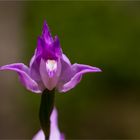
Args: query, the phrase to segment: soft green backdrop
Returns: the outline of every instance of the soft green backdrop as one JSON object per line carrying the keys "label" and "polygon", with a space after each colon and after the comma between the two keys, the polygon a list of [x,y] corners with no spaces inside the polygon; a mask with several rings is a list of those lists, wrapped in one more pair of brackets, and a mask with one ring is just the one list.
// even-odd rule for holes
{"label": "soft green backdrop", "polygon": [[[25,31],[25,36],[28,43],[25,49],[26,55],[26,59],[29,60],[36,46],[37,36],[41,34],[42,25],[44,20],[46,19],[53,35],[58,35],[60,39],[63,51],[70,59],[72,63],[76,62],[83,63],[99,67],[104,71],[101,73],[89,74],[83,77],[82,82],[74,89],[65,94],[56,94],[56,105],[59,111],[59,123],[61,131],[65,133],[67,138],[140,138],[140,95],[140,84],[140,43],[139,39],[140,35],[140,2],[30,2],[32,3],[26,2]],[[32,109],[39,104],[39,97],[34,95],[26,95],[30,97],[28,105],[33,101]],[[32,131],[35,131],[39,126],[38,122],[33,121],[37,116],[31,116],[31,122],[33,127]],[[30,114],[35,114],[35,112],[30,112]]]}
{"label": "soft green backdrop", "polygon": [[[65,133],[67,139],[75,139],[114,138],[140,138],[140,61],[140,2],[96,2],[92,1],[86,2],[82,1],[76,2],[67,1],[57,2],[54,1],[50,2],[23,2],[24,16],[23,22],[24,38],[26,44],[23,50],[23,56],[22,60],[27,64],[32,56],[37,43],[37,37],[41,34],[42,26],[45,19],[47,21],[53,36],[57,34],[59,36],[63,52],[68,56],[72,63],[82,63],[87,64],[101,68],[103,72],[101,73],[94,73],[85,75],[81,83],[72,90],[65,94],[60,93],[56,93],[56,104],[59,114],[59,124],[61,131]],[[18,99],[21,108],[20,113],[18,111],[18,117],[21,118],[18,131],[22,130],[21,137],[24,138],[31,138],[39,128],[38,111],[40,99],[39,95],[29,93],[18,83],[17,87],[21,87],[19,90],[23,96]]]}

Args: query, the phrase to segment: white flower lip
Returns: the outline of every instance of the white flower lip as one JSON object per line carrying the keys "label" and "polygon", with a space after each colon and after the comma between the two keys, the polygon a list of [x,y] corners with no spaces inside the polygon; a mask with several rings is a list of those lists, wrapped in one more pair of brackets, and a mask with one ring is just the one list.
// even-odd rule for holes
{"label": "white flower lip", "polygon": [[51,73],[51,71],[55,71],[57,68],[57,61],[48,59],[46,63],[46,69],[48,69]]}

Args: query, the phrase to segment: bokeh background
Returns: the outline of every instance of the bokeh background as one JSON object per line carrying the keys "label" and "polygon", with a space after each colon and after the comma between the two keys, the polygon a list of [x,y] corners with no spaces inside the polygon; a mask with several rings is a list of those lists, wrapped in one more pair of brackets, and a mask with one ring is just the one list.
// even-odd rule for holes
{"label": "bokeh background", "polygon": [[[72,90],[65,94],[57,93],[55,99],[59,114],[59,126],[61,131],[64,132],[67,139],[91,139],[104,138],[109,139],[118,138],[128,138],[132,139],[136,138],[140,138],[140,2],[138,1],[113,2],[81,1],[77,2],[67,1],[56,1],[48,2],[0,2],[0,65],[17,62],[23,62],[28,65],[28,64],[36,46],[37,38],[41,33],[43,22],[46,19],[53,35],[58,35],[60,39],[63,51],[70,59],[72,63],[83,63],[99,67],[103,70],[103,72],[84,75],[82,82]],[[40,102],[40,96],[29,92],[19,83],[17,76],[14,72],[4,71],[6,72],[0,72],[0,139],[6,138],[13,139],[31,139],[32,137],[39,129],[38,111]]]}

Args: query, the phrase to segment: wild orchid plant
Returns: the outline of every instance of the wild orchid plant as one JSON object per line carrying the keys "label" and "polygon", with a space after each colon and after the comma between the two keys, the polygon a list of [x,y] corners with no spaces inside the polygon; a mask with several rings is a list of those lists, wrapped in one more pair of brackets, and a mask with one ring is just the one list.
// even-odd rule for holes
{"label": "wild orchid plant", "polygon": [[102,72],[99,68],[81,64],[76,64],[78,63],[71,64],[70,60],[68,58],[63,52],[59,41],[58,36],[52,37],[47,24],[45,20],[43,27],[42,35],[38,37],[37,43],[37,47],[28,67],[22,63],[16,63],[3,66],[0,67],[0,70],[9,70],[16,71],[22,84],[29,90],[32,92],[36,93],[41,94],[41,101],[39,114],[40,122],[42,130],[32,139],[37,140],[42,140],[46,139],[53,140],[61,140],[65,138],[59,133],[57,126],[57,116],[56,109],[54,109],[54,103],[55,89],[57,89],[59,93],[63,92],[67,92],[73,88],[81,81],[83,74],[91,72]]}

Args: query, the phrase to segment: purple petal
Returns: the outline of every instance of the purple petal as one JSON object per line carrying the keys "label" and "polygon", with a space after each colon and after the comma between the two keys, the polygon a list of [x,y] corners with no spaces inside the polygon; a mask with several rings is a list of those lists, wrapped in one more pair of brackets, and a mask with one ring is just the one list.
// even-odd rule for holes
{"label": "purple petal", "polygon": [[86,65],[78,64],[72,64],[74,65],[70,65],[72,66],[68,68],[63,72],[61,80],[59,86],[58,84],[58,88],[59,92],[64,92],[68,91],[73,88],[80,82],[83,75],[83,74],[91,72],[100,72],[102,71],[98,68]]}
{"label": "purple petal", "polygon": [[60,58],[58,57],[62,56],[62,51],[60,43],[58,36],[55,36],[53,44],[53,45],[54,50],[56,57]]}
{"label": "purple petal", "polygon": [[31,59],[30,64],[30,74],[29,74],[33,80],[34,79],[37,83],[38,85],[42,92],[45,88],[45,87],[42,81],[39,69],[40,63],[40,58],[41,60],[40,56],[36,56],[36,51],[35,53]]}
{"label": "purple petal", "polygon": [[39,130],[36,135],[31,139],[33,140],[45,140],[45,136],[42,130]]}
{"label": "purple petal", "polygon": [[49,30],[49,28],[45,20],[43,27],[42,36],[38,38],[37,50],[37,54],[40,54],[41,53],[43,58],[46,60],[49,59],[55,59],[55,60],[61,57],[62,53],[62,52],[59,40],[57,36],[55,36],[54,41]]}
{"label": "purple petal", "polygon": [[48,59],[55,59],[56,60],[62,56],[62,52],[59,40],[57,36],[53,39],[55,40],[50,44],[48,44],[42,39],[40,39],[40,49],[38,45],[38,50],[40,50],[40,54],[41,53],[43,58],[47,60]]}
{"label": "purple petal", "polygon": [[61,61],[61,68],[62,66],[61,72],[60,81],[58,82],[61,82],[64,77],[63,78],[63,73],[64,75],[65,71],[69,71],[71,74],[71,63],[67,56],[64,54],[62,54]]}
{"label": "purple petal", "polygon": [[[65,139],[63,134],[61,134],[58,128],[57,115],[57,110],[54,108],[50,118],[51,123],[50,130],[50,135],[49,140],[64,140]],[[45,138],[44,134],[42,130],[40,130],[33,138],[32,140],[45,140]]]}
{"label": "purple petal", "polygon": [[51,89],[55,88],[56,84],[57,84],[58,80],[61,70],[61,64],[58,60],[57,65],[57,67],[55,72],[53,72],[53,76],[50,77],[50,75],[46,67],[46,63],[45,60],[41,59],[40,68],[40,72],[42,80],[45,86],[48,90],[53,90]]}
{"label": "purple petal", "polygon": [[25,65],[21,63],[13,63],[15,64],[11,64],[0,67],[0,70],[9,70],[16,71],[18,73],[19,77],[20,80],[23,85],[29,90],[36,93],[41,93],[40,89],[39,88],[37,83],[30,77],[29,72],[29,68]]}
{"label": "purple petal", "polygon": [[57,119],[57,112],[56,108],[54,108],[50,118],[51,123],[50,132],[50,136],[49,140],[64,140],[64,135],[59,132],[58,124]]}
{"label": "purple petal", "polygon": [[49,30],[49,28],[46,21],[44,21],[43,29],[42,34],[42,38],[45,40],[46,44],[51,44],[53,41],[53,39]]}
{"label": "purple petal", "polygon": [[58,91],[61,91],[61,89],[65,82],[66,84],[67,80],[68,82],[70,78],[71,80],[72,75],[72,72],[70,60],[68,58],[65,54],[63,54],[61,60],[61,74],[59,78],[59,80],[57,84],[57,87]]}
{"label": "purple petal", "polygon": [[64,54],[62,54],[62,63],[66,63],[63,65],[67,64],[65,65],[71,65],[71,63],[67,56]]}
{"label": "purple petal", "polygon": [[43,51],[43,50],[42,46],[43,48],[42,43],[42,38],[40,37],[38,37],[37,42],[37,47],[35,51],[35,56],[37,57],[41,55],[42,55]]}
{"label": "purple petal", "polygon": [[37,58],[35,54],[34,54],[32,58],[31,59],[29,67],[30,65],[30,74],[33,79],[37,81],[41,79],[39,71],[39,64],[40,64],[37,60]]}

